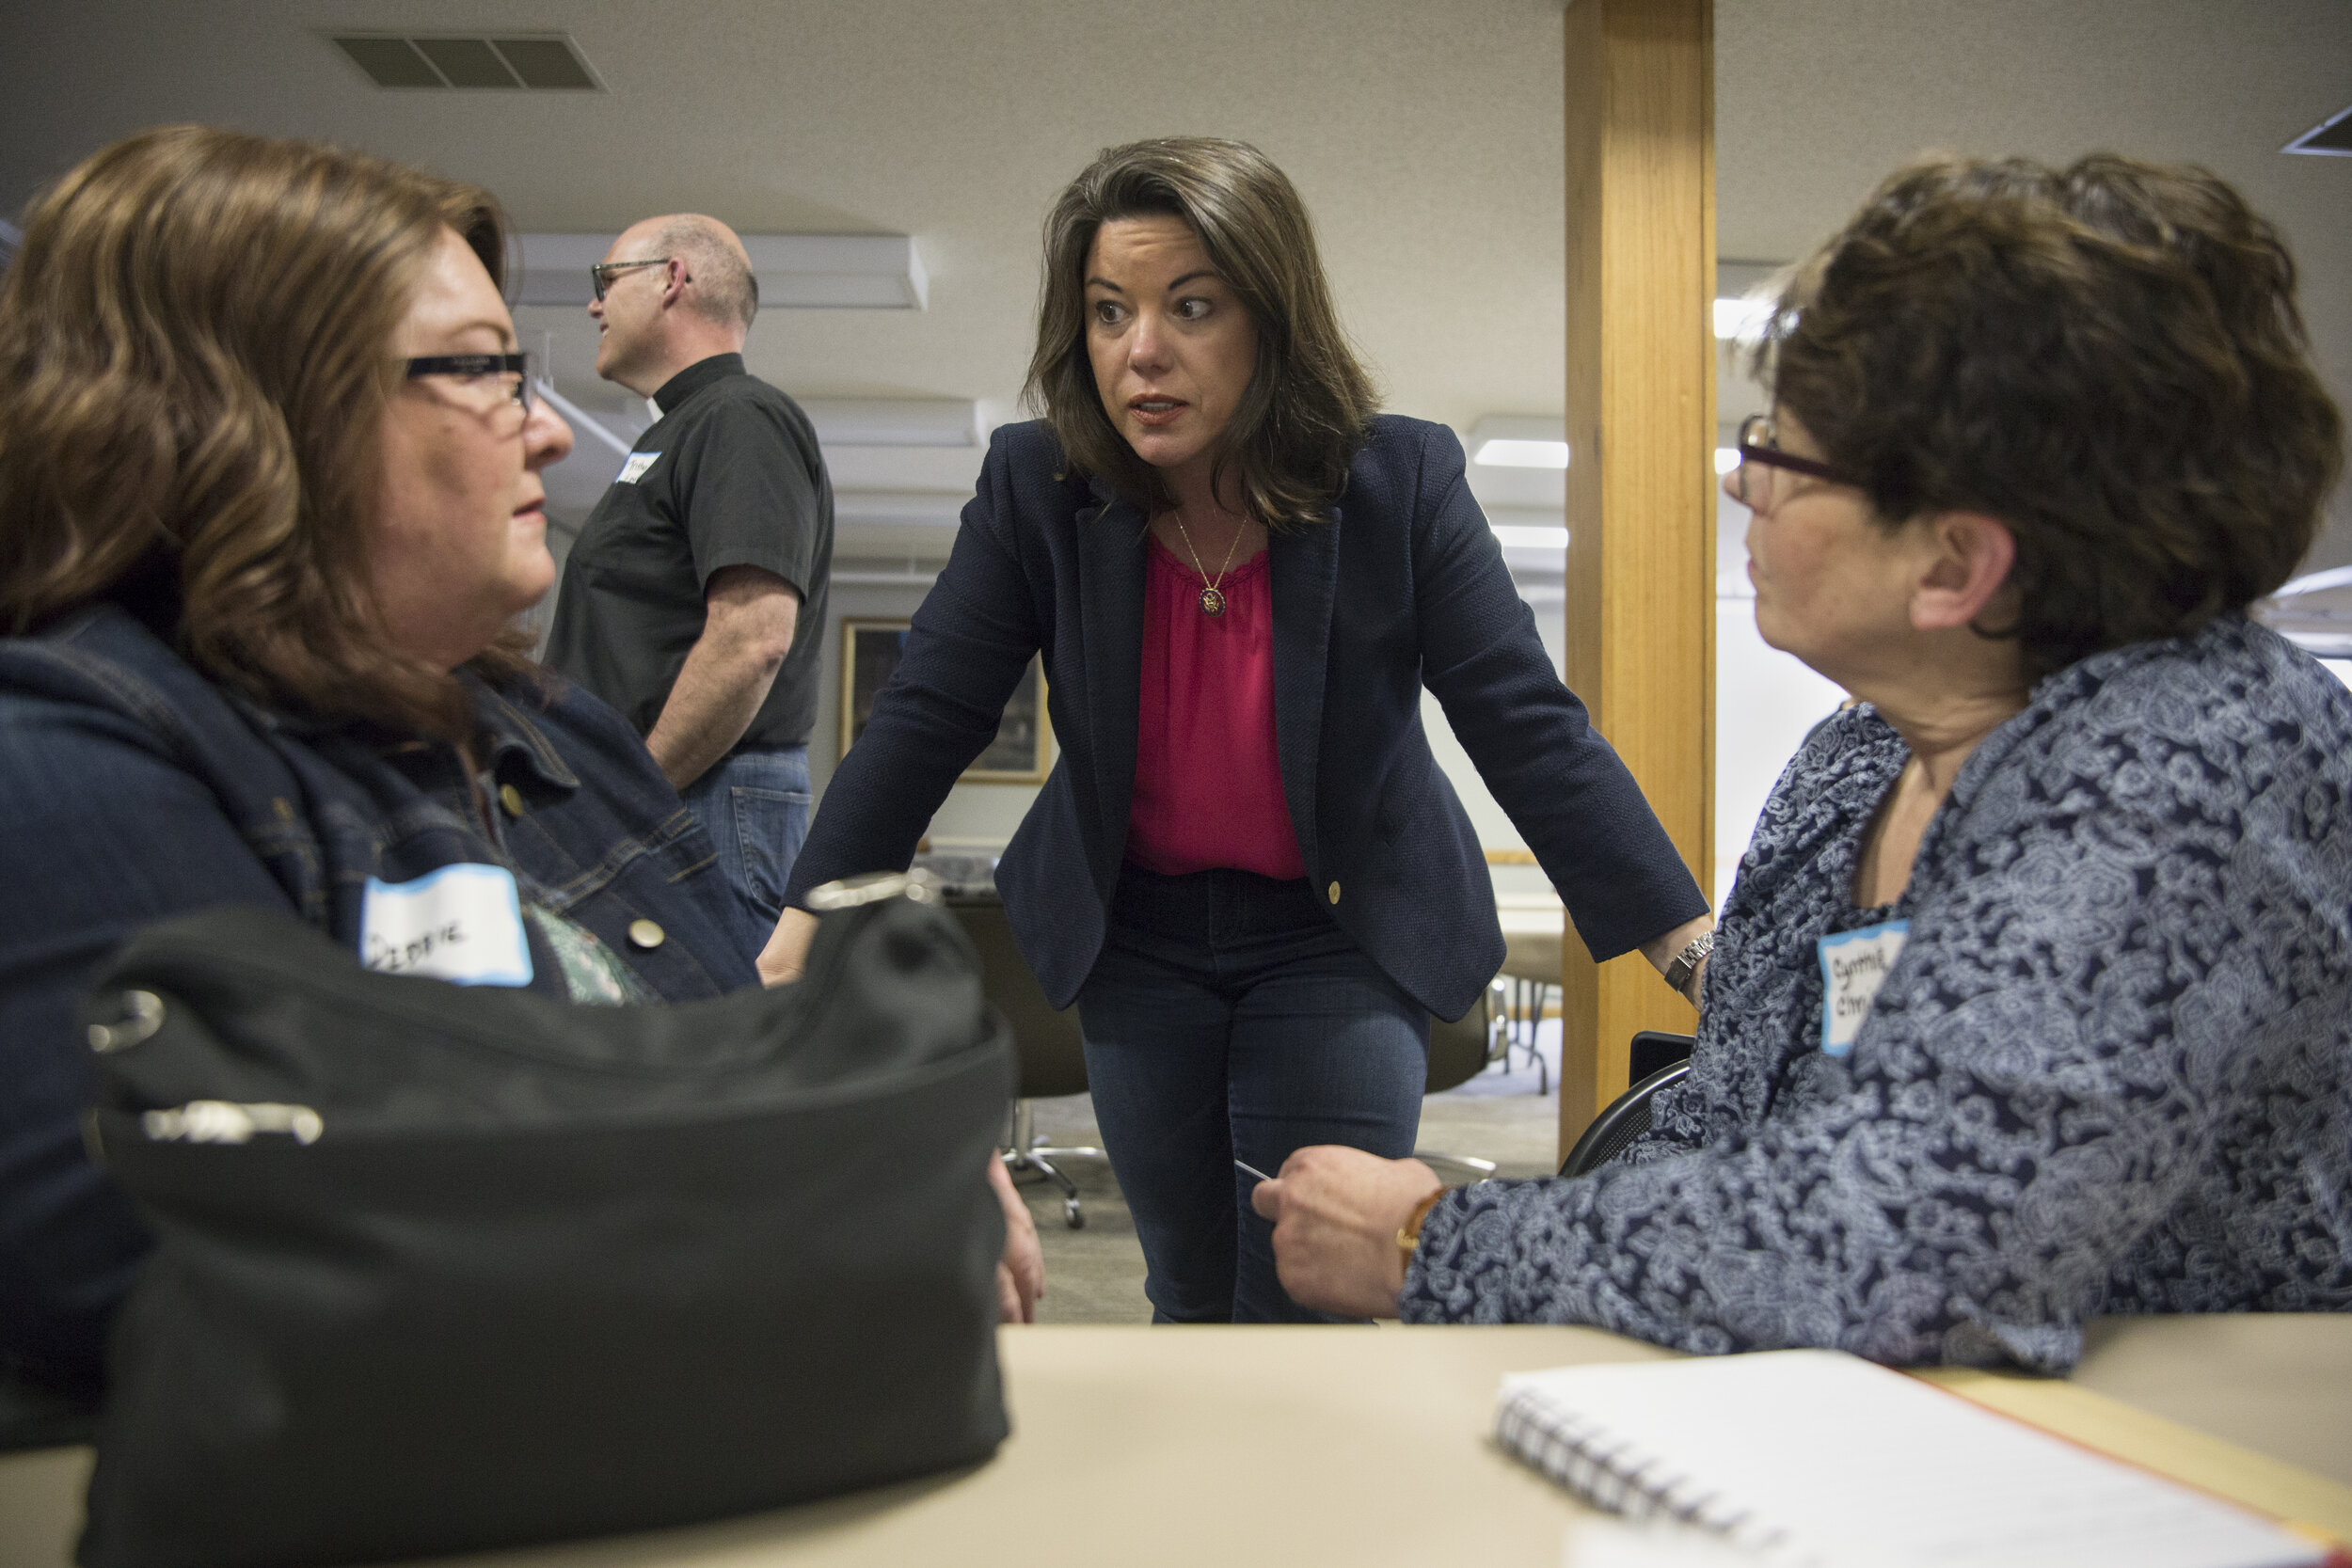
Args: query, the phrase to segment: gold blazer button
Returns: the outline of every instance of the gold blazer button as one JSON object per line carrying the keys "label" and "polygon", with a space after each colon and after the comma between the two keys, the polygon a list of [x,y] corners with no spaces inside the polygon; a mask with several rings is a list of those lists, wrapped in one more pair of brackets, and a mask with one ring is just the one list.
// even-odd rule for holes
{"label": "gold blazer button", "polygon": [[505,812],[512,817],[518,817],[524,814],[525,807],[523,799],[519,791],[515,785],[509,784],[500,786],[498,793],[499,799]]}
{"label": "gold blazer button", "polygon": [[1327,890],[1328,902],[1335,906],[1341,901],[1341,885],[1337,880],[1333,880],[1328,885]]}

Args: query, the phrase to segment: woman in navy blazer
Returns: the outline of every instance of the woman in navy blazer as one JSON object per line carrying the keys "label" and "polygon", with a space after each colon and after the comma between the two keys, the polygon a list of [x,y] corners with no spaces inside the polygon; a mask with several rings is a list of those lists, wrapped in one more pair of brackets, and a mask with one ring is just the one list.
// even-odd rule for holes
{"label": "woman in navy blazer", "polygon": [[[996,432],[949,562],[915,615],[899,667],[832,781],[795,868],[762,969],[773,980],[796,974],[813,922],[799,907],[810,887],[853,873],[902,866],[960,773],[989,742],[1027,661],[1041,649],[1059,760],[1000,862],[997,880],[1016,939],[1055,1006],[1078,1002],[1097,1116],[1147,1255],[1149,1293],[1160,1320],[1306,1319],[1276,1281],[1266,1223],[1250,1212],[1235,1157],[1271,1172],[1297,1147],[1336,1141],[1396,1158],[1412,1150],[1425,1070],[1427,1016],[1461,1017],[1500,967],[1504,953],[1483,849],[1430,751],[1419,715],[1424,684],[1558,890],[1581,939],[1599,959],[1641,947],[1663,972],[1709,928],[1704,899],[1629,775],[1555,673],[1467,483],[1461,446],[1446,427],[1372,413],[1373,400],[1331,312],[1305,210],[1281,172],[1246,145],[1187,137],[1110,149],[1066,191],[1047,224],[1047,280],[1029,394],[1050,417]],[[1165,701],[1171,669],[1207,696],[1205,717]],[[1138,795],[1138,747],[1178,778]],[[1223,652],[1253,625],[1258,658]],[[1237,735],[1231,757],[1186,750]],[[1234,728],[1233,714],[1263,711],[1271,725]],[[1169,864],[1167,831],[1193,848]]]}

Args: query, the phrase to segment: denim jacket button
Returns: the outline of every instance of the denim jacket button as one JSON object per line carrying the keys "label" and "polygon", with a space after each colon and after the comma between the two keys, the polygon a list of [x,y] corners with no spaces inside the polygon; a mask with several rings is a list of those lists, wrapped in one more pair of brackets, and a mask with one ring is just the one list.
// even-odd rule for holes
{"label": "denim jacket button", "polygon": [[1327,891],[1328,902],[1335,906],[1340,902],[1342,894],[1341,885],[1336,879],[1329,883]]}
{"label": "denim jacket button", "polygon": [[524,801],[519,790],[512,784],[501,785],[498,793],[500,800],[506,813],[513,817],[520,817],[524,813]]}
{"label": "denim jacket button", "polygon": [[652,950],[662,944],[666,939],[666,933],[660,925],[650,919],[640,918],[631,922],[628,928],[628,938],[631,945],[642,950]]}

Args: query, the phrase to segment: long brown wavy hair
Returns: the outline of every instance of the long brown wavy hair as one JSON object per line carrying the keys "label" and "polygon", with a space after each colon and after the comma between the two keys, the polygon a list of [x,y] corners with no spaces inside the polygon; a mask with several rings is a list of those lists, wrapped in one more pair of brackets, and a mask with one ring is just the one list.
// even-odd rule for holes
{"label": "long brown wavy hair", "polygon": [[1925,158],[1890,175],[1847,226],[1792,277],[1756,359],[1761,376],[1840,470],[1855,476],[1885,528],[1938,511],[1976,511],[2001,519],[2015,538],[2016,617],[1980,634],[2018,639],[2030,679],[2097,651],[2194,631],[2280,586],[2311,546],[2344,456],[2344,420],[2315,372],[2296,299],[2296,266],[2278,230],[2209,170],[2096,153],[2061,169],[2021,159]]}
{"label": "long brown wavy hair", "polygon": [[1251,515],[1272,530],[1322,523],[1342,490],[1378,400],[1337,318],[1306,208],[1285,174],[1253,147],[1228,139],[1180,137],[1142,141],[1105,150],[1063,192],[1045,218],[1037,342],[1024,397],[1052,426],[1069,460],[1082,471],[1101,476],[1119,493],[1155,511],[1174,504],[1163,477],[1130,448],[1103,404],[1087,349],[1085,281],[1087,257],[1101,224],[1129,217],[1170,214],[1185,221],[1258,329],[1253,376],[1219,444],[1212,482],[1235,470]]}
{"label": "long brown wavy hair", "polygon": [[[143,133],[98,151],[35,200],[0,296],[0,630],[26,634],[133,587],[160,595],[182,654],[210,677],[267,705],[459,739],[471,728],[471,705],[455,677],[391,647],[371,593],[365,544],[379,491],[381,426],[397,371],[388,348],[445,225],[462,234],[497,281],[504,278],[505,221],[487,192],[331,147],[183,125]],[[512,674],[528,666],[512,637],[473,661],[488,674]]]}

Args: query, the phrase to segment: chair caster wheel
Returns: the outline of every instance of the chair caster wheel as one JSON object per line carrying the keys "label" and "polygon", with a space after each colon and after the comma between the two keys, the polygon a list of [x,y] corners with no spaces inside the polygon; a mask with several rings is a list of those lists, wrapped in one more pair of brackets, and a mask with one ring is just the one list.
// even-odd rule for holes
{"label": "chair caster wheel", "polygon": [[1069,1198],[1064,1201],[1065,1221],[1068,1227],[1073,1229],[1084,1228],[1085,1220],[1078,1198]]}

